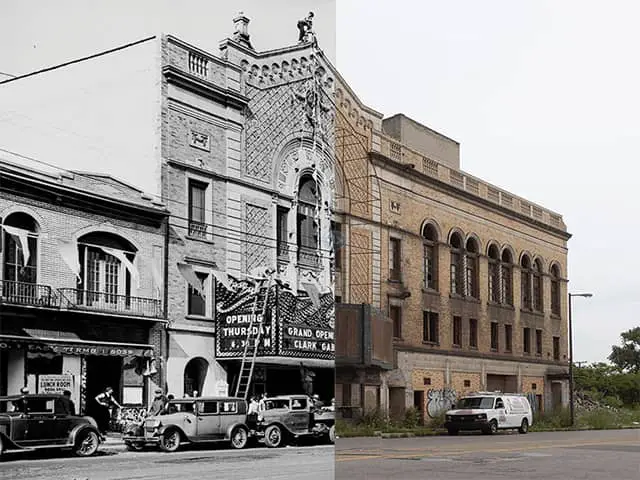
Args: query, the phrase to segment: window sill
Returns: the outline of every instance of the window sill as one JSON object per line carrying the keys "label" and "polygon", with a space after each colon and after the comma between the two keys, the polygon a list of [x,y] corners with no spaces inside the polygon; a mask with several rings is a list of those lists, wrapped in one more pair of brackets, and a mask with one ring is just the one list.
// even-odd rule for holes
{"label": "window sill", "polygon": [[189,320],[212,321],[211,322],[215,321],[215,318],[208,316],[203,316],[190,314],[186,314],[185,317],[188,321]]}
{"label": "window sill", "polygon": [[469,348],[469,350],[477,351],[479,349],[477,348],[479,347],[470,345]]}
{"label": "window sill", "polygon": [[424,341],[423,339],[423,345],[425,345],[433,347],[438,347],[440,346],[439,342]]}
{"label": "window sill", "polygon": [[489,301],[486,303],[490,306],[504,309],[511,310],[515,310],[513,306],[513,305],[508,304],[504,303],[500,303],[491,301]]}
{"label": "window sill", "polygon": [[422,290],[423,293],[434,295],[440,295],[440,293],[437,289],[427,288],[423,287]]}
{"label": "window sill", "polygon": [[452,348],[457,349],[461,349],[462,347],[462,345],[460,344],[452,344]]}
{"label": "window sill", "polygon": [[521,313],[524,313],[532,315],[539,317],[544,317],[544,313],[539,311],[537,311],[530,309],[524,309],[522,308],[520,309]]}
{"label": "window sill", "polygon": [[387,279],[387,283],[388,283],[396,285],[402,285],[403,281],[400,279],[394,279],[389,278]]}
{"label": "window sill", "polygon": [[498,348],[492,348],[489,350],[493,353],[499,353],[498,350]]}
{"label": "window sill", "polygon": [[555,320],[561,320],[561,315],[558,313],[551,313],[551,318]]}
{"label": "window sill", "polygon": [[211,238],[206,238],[188,235],[184,237],[189,240],[210,244],[214,244],[214,240]]}
{"label": "window sill", "polygon": [[507,350],[506,348],[504,353],[507,354],[512,355],[513,353],[514,352],[510,349]]}

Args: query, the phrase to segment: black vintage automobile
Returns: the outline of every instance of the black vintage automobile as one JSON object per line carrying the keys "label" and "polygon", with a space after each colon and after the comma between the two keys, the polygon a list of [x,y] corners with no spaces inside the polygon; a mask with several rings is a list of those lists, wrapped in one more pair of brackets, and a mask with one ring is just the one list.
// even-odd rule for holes
{"label": "black vintage automobile", "polygon": [[56,402],[62,402],[62,395],[34,394],[17,395],[0,397],[0,459],[6,453],[47,449],[71,449],[76,456],[85,457],[90,456],[96,453],[101,441],[101,436],[95,421],[92,417],[70,415],[58,413]]}
{"label": "black vintage automobile", "polygon": [[272,448],[282,447],[302,438],[313,438],[335,444],[335,412],[328,408],[318,409],[314,407],[310,398],[305,395],[284,395],[265,399],[265,409],[258,414],[257,436],[262,438],[266,446]]}

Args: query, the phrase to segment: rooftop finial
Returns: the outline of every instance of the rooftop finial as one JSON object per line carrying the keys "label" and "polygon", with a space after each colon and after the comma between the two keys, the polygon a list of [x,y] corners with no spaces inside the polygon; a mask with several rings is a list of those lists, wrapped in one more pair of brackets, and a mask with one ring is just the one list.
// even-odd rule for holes
{"label": "rooftop finial", "polygon": [[241,10],[233,20],[235,29],[233,37],[233,40],[249,48],[253,49],[250,40],[250,36],[248,32],[248,25],[250,20],[246,17]]}

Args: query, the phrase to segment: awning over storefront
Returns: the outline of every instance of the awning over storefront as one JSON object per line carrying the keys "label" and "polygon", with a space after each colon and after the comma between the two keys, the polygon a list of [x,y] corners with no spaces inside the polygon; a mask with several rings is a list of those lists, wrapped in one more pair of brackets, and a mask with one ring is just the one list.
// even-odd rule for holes
{"label": "awning over storefront", "polygon": [[63,338],[50,338],[39,336],[26,336],[0,335],[0,350],[11,349],[21,349],[33,352],[45,352],[61,354],[74,355],[116,356],[127,357],[131,356],[140,357],[154,357],[153,345],[139,344],[119,343],[86,341],[77,339]]}

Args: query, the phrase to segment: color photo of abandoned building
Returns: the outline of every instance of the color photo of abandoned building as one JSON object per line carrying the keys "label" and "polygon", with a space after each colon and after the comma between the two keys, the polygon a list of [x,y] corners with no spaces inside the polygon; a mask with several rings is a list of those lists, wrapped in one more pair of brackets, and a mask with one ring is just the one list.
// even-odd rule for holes
{"label": "color photo of abandoned building", "polygon": [[369,180],[359,185],[348,184],[350,205],[338,202],[337,216],[347,241],[339,252],[336,291],[342,304],[337,307],[336,397],[343,415],[352,417],[372,408],[398,414],[412,406],[431,418],[449,407],[458,396],[480,390],[526,393],[537,410],[568,403],[567,268],[567,241],[570,237],[560,215],[461,171],[458,143],[401,114],[386,118],[362,104],[345,85],[338,85],[335,98],[351,138],[342,144],[339,134],[336,149],[340,166],[360,171],[353,176]]}

